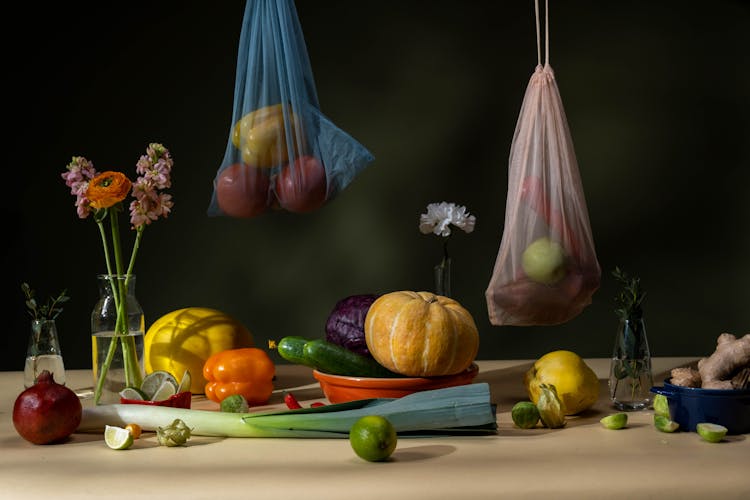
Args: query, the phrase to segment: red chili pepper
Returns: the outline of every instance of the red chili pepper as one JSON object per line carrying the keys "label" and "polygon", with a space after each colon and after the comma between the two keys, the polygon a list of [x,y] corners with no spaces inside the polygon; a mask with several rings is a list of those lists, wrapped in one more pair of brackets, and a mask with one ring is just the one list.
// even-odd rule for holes
{"label": "red chili pepper", "polygon": [[302,407],[292,393],[291,393],[286,392],[284,396],[284,401],[289,409],[297,409],[302,408]]}
{"label": "red chili pepper", "polygon": [[316,407],[325,406],[325,404],[321,402],[314,402],[310,404],[310,407]]}

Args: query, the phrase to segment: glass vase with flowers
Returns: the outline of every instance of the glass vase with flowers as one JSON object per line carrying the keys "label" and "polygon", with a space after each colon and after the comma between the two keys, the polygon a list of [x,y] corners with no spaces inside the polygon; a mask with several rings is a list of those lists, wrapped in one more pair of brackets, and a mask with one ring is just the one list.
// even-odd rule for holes
{"label": "glass vase with flowers", "polygon": [[[103,351],[93,344],[94,362],[94,399],[96,404],[107,402],[103,395],[115,395],[125,387],[139,387],[143,376],[142,357],[143,317],[134,298],[133,291],[135,284],[134,266],[145,228],[161,217],[167,218],[173,206],[172,196],[162,191],[171,187],[171,172],[174,162],[168,149],[159,143],[151,143],[136,164],[137,179],[132,183],[125,174],[118,171],[97,172],[92,162],[81,156],[73,157],[62,177],[76,199],[75,205],[79,219],[85,219],[91,216],[98,227],[102,243],[106,272],[100,279],[109,293],[104,303],[109,310],[113,311],[110,330],[105,336],[111,340]],[[129,205],[131,229],[136,232],[127,264],[122,248],[119,217],[124,210],[123,203],[129,193],[133,198]],[[113,385],[108,376],[113,363],[121,364],[124,375],[120,383]],[[92,318],[92,334],[97,335],[97,320]],[[98,303],[93,316],[105,306]]]}
{"label": "glass vase with flowers", "polygon": [[476,220],[475,216],[469,214],[465,206],[460,206],[453,203],[442,202],[428,204],[426,213],[420,215],[419,229],[422,234],[434,234],[440,236],[443,241],[442,259],[434,268],[435,294],[450,297],[451,293],[451,269],[452,261],[448,251],[448,242],[451,235],[451,224],[467,233],[471,233],[474,229]]}

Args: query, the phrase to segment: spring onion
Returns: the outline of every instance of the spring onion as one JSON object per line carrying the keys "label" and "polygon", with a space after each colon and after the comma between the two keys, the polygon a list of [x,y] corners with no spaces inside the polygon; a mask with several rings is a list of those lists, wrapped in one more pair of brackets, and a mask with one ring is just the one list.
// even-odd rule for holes
{"label": "spring onion", "polygon": [[356,420],[365,415],[380,415],[389,419],[399,434],[417,435],[483,433],[494,433],[497,427],[494,407],[490,401],[489,387],[486,382],[420,392],[397,399],[369,399],[302,409],[263,413],[233,413],[131,404],[102,405],[84,409],[78,432],[99,432],[107,425],[123,425],[135,422],[145,430],[154,430],[177,419],[184,421],[195,436],[254,437],[347,438],[350,429]]}

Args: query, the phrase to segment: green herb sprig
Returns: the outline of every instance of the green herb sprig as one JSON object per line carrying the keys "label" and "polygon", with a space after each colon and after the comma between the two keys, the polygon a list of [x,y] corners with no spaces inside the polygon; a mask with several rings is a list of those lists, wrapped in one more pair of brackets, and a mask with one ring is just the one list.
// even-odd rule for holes
{"label": "green herb sprig", "polygon": [[622,285],[622,289],[614,299],[617,305],[615,312],[622,322],[622,332],[618,338],[617,349],[618,358],[621,357],[613,367],[613,373],[617,381],[611,393],[616,394],[620,381],[629,377],[631,389],[631,400],[635,400],[635,393],[641,389],[641,376],[646,369],[650,370],[650,362],[647,366],[644,359],[648,351],[643,323],[643,301],[646,295],[641,286],[640,278],[629,276],[617,266],[611,274]]}
{"label": "green herb sprig", "polygon": [[35,291],[25,282],[21,284],[21,288],[26,298],[25,303],[27,307],[29,315],[35,320],[52,320],[56,319],[63,309],[60,305],[66,302],[70,299],[67,295],[67,290],[63,289],[55,299],[49,298],[45,304],[39,305],[36,300],[35,295]]}
{"label": "green herb sprig", "polygon": [[630,277],[618,267],[616,267],[612,273],[616,280],[622,284],[623,288],[620,293],[616,296],[615,301],[618,306],[614,312],[623,320],[632,322],[642,319],[643,314],[642,303],[646,295],[641,286],[640,278],[634,277]]}

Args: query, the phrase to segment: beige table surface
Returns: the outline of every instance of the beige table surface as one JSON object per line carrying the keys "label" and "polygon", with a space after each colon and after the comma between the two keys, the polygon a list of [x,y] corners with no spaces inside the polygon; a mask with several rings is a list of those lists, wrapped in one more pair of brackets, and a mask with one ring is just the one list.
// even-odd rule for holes
{"label": "beige table surface", "polygon": [[[114,451],[106,446],[100,434],[75,434],[64,444],[40,446],[30,444],[18,436],[12,424],[12,406],[22,387],[22,372],[0,372],[0,499],[46,498],[51,499],[122,498],[223,499],[229,498],[276,499],[362,499],[607,498],[654,498],[663,499],[750,498],[750,442],[747,435],[731,436],[719,444],[704,443],[695,433],[659,433],[652,425],[652,411],[630,413],[628,428],[618,431],[605,430],[597,420],[612,411],[605,386],[609,360],[587,359],[600,378],[600,400],[588,413],[569,419],[566,428],[522,430],[514,427],[509,412],[514,403],[526,398],[521,379],[531,361],[480,361],[477,382],[489,382],[493,401],[498,404],[497,435],[400,439],[390,462],[370,463],[357,458],[346,439],[215,438],[193,437],[184,448],[159,447],[153,434],[144,435],[130,450]],[[323,398],[308,368],[279,364],[271,407],[282,407],[281,390],[292,389],[303,402]],[[670,368],[691,362],[693,358],[659,358],[654,360],[655,380],[661,381]],[[91,373],[85,370],[68,371],[68,386],[76,389],[91,384]],[[218,408],[201,396],[194,398],[194,408]]]}

